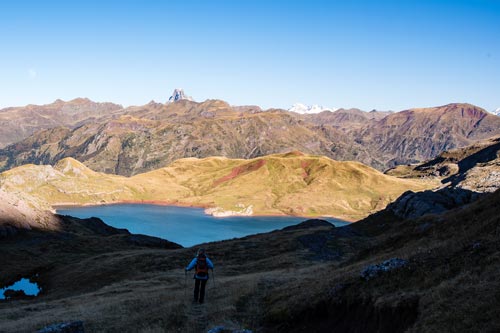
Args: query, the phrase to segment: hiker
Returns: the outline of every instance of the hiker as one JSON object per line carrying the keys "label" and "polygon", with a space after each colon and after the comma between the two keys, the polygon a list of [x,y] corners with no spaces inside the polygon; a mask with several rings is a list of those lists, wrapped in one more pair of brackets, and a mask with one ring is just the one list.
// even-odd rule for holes
{"label": "hiker", "polygon": [[197,251],[197,255],[190,263],[185,269],[186,274],[195,267],[195,274],[193,278],[195,279],[194,298],[194,302],[198,302],[198,300],[201,305],[204,301],[205,291],[206,284],[209,278],[208,269],[212,269],[215,267],[211,261],[206,255],[205,249],[201,248]]}

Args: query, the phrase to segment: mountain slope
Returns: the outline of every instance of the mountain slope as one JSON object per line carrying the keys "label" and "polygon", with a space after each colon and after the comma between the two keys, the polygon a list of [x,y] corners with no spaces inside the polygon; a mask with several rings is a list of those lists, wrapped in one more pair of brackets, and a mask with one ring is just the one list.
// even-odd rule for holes
{"label": "mountain slope", "polygon": [[399,166],[385,172],[391,175],[408,178],[419,178],[436,177],[441,179],[442,187],[435,191],[426,191],[415,193],[408,191],[386,208],[399,217],[412,218],[428,214],[439,214],[450,209],[463,206],[476,200],[487,193],[495,191],[500,188],[500,136],[490,139],[477,142],[469,146],[444,152],[434,159],[422,164],[416,165]]}
{"label": "mountain slope", "polygon": [[78,98],[67,102],[59,100],[47,105],[28,105],[24,107],[13,107],[0,110],[0,147],[19,141],[27,137],[40,130],[61,126],[75,127],[84,122],[90,122],[105,116],[109,116],[124,108],[120,105],[109,103],[97,103],[85,98]]}
{"label": "mountain slope", "polygon": [[288,154],[274,155],[248,160],[235,160],[219,157],[200,159],[189,158],[176,161],[167,167],[131,177],[125,177],[94,172],[81,163],[71,158],[63,159],[54,166],[25,165],[0,174],[0,184],[6,191],[23,191],[53,205],[70,204],[94,204],[120,202],[158,202],[211,207],[216,208],[215,214],[260,214],[329,215],[350,220],[356,220],[382,208],[407,190],[417,191],[430,188],[436,185],[434,181],[405,180],[385,175],[371,168],[356,162],[337,162],[324,157],[309,156],[297,152]]}
{"label": "mountain slope", "polygon": [[24,193],[9,193],[0,188],[0,238],[16,234],[21,229],[30,229],[34,228],[38,229],[57,230],[60,225],[59,219],[52,214],[52,210],[50,206]]}
{"label": "mountain slope", "polygon": [[449,104],[441,107],[414,109],[391,114],[381,120],[370,125],[356,134],[362,144],[369,145],[389,160],[388,165],[393,166],[399,164],[413,163],[426,160],[434,157],[441,152],[447,150],[468,145],[477,140],[483,139],[500,134],[500,118],[492,115],[482,109],[470,104]]}
{"label": "mountain slope", "polygon": [[438,177],[442,179],[442,183],[456,188],[460,188],[482,193],[495,191],[500,186],[500,135],[486,140],[482,140],[463,148],[459,148],[443,152],[433,159],[421,164],[400,166],[387,171],[386,174],[398,177],[410,178],[433,177]]}

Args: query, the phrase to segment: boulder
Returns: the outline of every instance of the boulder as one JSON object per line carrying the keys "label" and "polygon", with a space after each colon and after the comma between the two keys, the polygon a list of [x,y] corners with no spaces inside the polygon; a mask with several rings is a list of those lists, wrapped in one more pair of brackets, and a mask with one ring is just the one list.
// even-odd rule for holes
{"label": "boulder", "polygon": [[66,322],[54,324],[41,329],[36,332],[38,333],[84,333],[84,326],[83,321],[72,321],[70,322]]}
{"label": "boulder", "polygon": [[381,274],[402,268],[402,267],[406,267],[409,263],[407,260],[398,258],[391,258],[379,264],[371,265],[367,266],[361,273],[361,278],[368,281],[369,280],[375,278]]}

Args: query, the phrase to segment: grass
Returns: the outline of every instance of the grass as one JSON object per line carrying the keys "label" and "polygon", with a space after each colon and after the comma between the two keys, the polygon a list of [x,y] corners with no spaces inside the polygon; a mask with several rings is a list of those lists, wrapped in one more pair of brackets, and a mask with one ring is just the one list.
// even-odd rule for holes
{"label": "grass", "polygon": [[238,205],[253,206],[254,214],[259,215],[333,216],[348,220],[357,220],[383,208],[407,190],[417,191],[432,188],[438,184],[434,181],[407,180],[388,176],[357,162],[339,162],[323,157],[304,155],[300,153],[271,155],[253,160],[231,159],[216,157],[201,159],[188,158],[179,160],[164,168],[131,177],[126,177],[94,172],[76,160],[69,158],[60,160],[55,167],[26,165],[1,173],[0,180],[3,188],[10,191],[23,191],[43,202],[53,205],[71,205],[150,201],[199,206],[216,206],[226,210],[233,210]]}

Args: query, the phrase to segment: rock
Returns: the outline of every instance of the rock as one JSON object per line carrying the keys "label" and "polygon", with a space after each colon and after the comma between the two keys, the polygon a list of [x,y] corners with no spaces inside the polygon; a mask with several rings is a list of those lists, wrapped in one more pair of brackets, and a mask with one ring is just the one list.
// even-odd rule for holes
{"label": "rock", "polygon": [[236,210],[226,210],[221,207],[208,208],[204,211],[206,215],[211,215],[215,217],[221,217],[242,216],[252,216],[253,214],[253,205],[245,206],[246,205],[240,203],[235,206]]}
{"label": "rock", "polygon": [[38,333],[84,333],[84,328],[83,321],[73,321],[71,322],[65,322],[51,325],[41,329],[36,332]]}
{"label": "rock", "polygon": [[439,214],[451,209],[468,204],[479,198],[483,194],[474,192],[469,190],[456,188],[444,188],[437,191],[430,191],[416,192],[408,191],[404,193],[394,202],[387,206],[387,209],[391,211],[397,216],[401,218],[416,218],[428,214]]}
{"label": "rock", "polygon": [[208,330],[207,333],[252,333],[252,331],[247,329],[240,329],[228,328],[224,326],[220,325],[222,326],[217,326],[213,328]]}
{"label": "rock", "polygon": [[480,250],[483,246],[481,242],[479,241],[477,241],[472,244],[472,249],[475,250]]}
{"label": "rock", "polygon": [[298,240],[303,246],[309,250],[314,254],[314,258],[318,260],[335,260],[341,257],[341,252],[337,249],[333,250],[328,247],[328,241],[333,240],[333,235],[329,233],[313,233],[315,234],[304,235],[299,237]]}
{"label": "rock", "polygon": [[367,281],[376,277],[383,273],[406,267],[409,263],[407,260],[398,258],[392,258],[385,261],[380,264],[372,265],[367,266],[361,273],[361,277]]}
{"label": "rock", "polygon": [[190,97],[185,95],[184,90],[182,89],[174,89],[174,90],[172,94],[168,100],[167,103],[170,103],[175,102],[181,100],[188,100],[192,101],[193,99]]}

